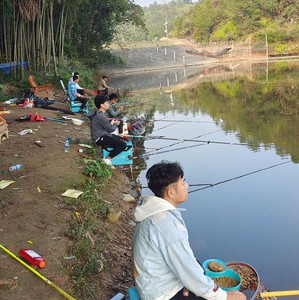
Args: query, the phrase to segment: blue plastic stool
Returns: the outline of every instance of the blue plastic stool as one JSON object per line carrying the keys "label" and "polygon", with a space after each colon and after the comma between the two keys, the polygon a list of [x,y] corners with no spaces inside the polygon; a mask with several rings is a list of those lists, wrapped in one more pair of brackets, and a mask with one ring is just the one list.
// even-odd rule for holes
{"label": "blue plastic stool", "polygon": [[[123,151],[113,158],[112,157],[111,162],[113,166],[128,165],[132,165],[133,163],[133,145],[131,141],[129,141],[125,143],[127,143],[127,147],[130,146],[132,146],[127,150]],[[109,154],[109,149],[111,152],[112,148],[106,148],[108,149],[103,149],[103,156],[104,158],[108,156]]]}
{"label": "blue plastic stool", "polygon": [[[80,108],[82,104],[81,102],[77,101],[71,101],[70,104],[70,108],[72,112],[75,112],[73,113],[79,112]],[[86,106],[83,110],[84,113],[88,113],[89,109],[88,110],[89,102],[87,102]]]}
{"label": "blue plastic stool", "polygon": [[137,289],[135,288],[137,287],[131,287],[128,289],[129,299],[132,300],[140,300],[140,297]]}

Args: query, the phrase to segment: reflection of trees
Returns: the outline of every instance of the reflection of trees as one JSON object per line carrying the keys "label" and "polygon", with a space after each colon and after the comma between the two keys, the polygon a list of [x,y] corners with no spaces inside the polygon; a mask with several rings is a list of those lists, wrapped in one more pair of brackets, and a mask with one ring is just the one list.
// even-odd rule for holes
{"label": "reflection of trees", "polygon": [[196,98],[196,106],[199,106],[202,113],[206,113],[212,116],[216,121],[220,119],[224,120],[222,127],[227,132],[235,131],[239,137],[240,142],[248,144],[251,149],[256,150],[263,144],[266,148],[274,145],[278,154],[282,156],[290,154],[294,162],[299,162],[299,151],[297,139],[299,127],[299,110],[298,91],[297,89],[299,80],[297,75],[298,71],[297,65],[280,63],[269,70],[269,81],[266,83],[264,77],[259,76],[253,81],[243,77],[215,83],[204,83],[193,89],[183,91],[183,103],[193,103]]}

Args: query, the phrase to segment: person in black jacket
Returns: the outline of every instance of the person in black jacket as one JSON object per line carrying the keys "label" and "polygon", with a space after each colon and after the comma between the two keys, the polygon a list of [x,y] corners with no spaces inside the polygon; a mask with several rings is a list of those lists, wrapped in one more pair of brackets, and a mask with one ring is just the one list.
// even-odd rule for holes
{"label": "person in black jacket", "polygon": [[116,129],[119,124],[120,126],[120,121],[115,119],[109,120],[105,114],[109,107],[108,97],[104,95],[98,95],[95,99],[95,105],[97,108],[97,113],[92,117],[91,124],[91,132],[92,138],[95,143],[100,146],[104,146],[113,148],[113,149],[106,158],[102,160],[107,164],[112,165],[111,159],[116,156],[120,153],[125,150],[127,145],[125,141],[121,139],[118,135],[112,134]]}

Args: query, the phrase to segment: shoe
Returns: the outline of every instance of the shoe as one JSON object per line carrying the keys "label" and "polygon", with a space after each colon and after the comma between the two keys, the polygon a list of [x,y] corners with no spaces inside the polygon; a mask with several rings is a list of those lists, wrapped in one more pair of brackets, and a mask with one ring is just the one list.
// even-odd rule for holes
{"label": "shoe", "polygon": [[113,170],[114,168],[114,166],[112,164],[111,159],[104,158],[102,161],[106,164],[109,165]]}

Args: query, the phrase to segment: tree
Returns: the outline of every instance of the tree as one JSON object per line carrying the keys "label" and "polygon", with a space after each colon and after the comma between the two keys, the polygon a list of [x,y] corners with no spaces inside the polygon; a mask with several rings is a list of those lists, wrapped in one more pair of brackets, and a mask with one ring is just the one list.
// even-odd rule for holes
{"label": "tree", "polygon": [[70,29],[70,40],[69,42],[76,46],[78,55],[82,57],[83,56],[92,55],[97,50],[101,50],[112,42],[118,26],[125,26],[126,24],[130,24],[141,27],[144,25],[142,19],[143,12],[141,7],[127,0],[107,0],[103,1],[93,0],[85,1],[88,4],[80,6]]}
{"label": "tree", "polygon": [[[90,56],[102,49],[112,41],[117,26],[131,23],[137,26],[143,26],[142,15],[142,10],[140,6],[136,5],[129,0],[105,0],[105,1],[93,0],[0,0],[0,62],[10,62],[14,61],[22,64],[25,61],[30,61],[30,68],[32,68],[37,72],[53,71],[56,74],[57,59],[62,60],[65,54],[72,56]],[[21,78],[23,75],[23,70],[21,67],[20,72]]]}

